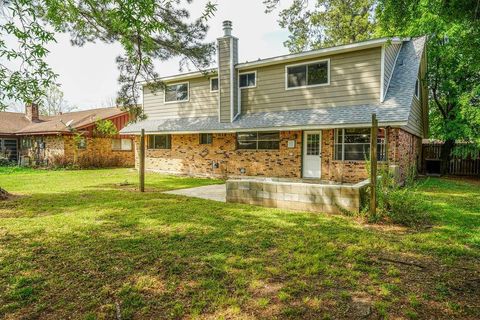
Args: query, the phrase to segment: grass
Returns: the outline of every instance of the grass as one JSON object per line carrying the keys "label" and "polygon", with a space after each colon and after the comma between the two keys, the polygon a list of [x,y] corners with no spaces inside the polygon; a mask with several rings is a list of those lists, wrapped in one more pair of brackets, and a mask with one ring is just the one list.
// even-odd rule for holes
{"label": "grass", "polygon": [[434,225],[418,230],[382,225],[368,225],[348,217],[298,212],[216,202],[164,194],[160,191],[218,183],[214,180],[175,177],[147,174],[147,193],[141,194],[135,191],[136,173],[128,169],[69,171],[42,171],[8,168],[0,170],[0,185],[15,195],[12,199],[0,203],[0,318],[53,319],[63,318],[86,319],[146,319],[173,319],[184,318],[213,319],[292,318],[319,319],[355,318],[367,313],[372,318],[450,319],[455,318],[478,319],[480,315],[480,182],[446,179],[429,179],[422,182],[418,196],[434,217]]}

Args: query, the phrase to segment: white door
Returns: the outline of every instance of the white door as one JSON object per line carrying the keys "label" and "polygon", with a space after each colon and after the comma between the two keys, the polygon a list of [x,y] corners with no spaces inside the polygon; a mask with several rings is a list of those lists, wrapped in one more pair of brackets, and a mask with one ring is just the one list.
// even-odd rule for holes
{"label": "white door", "polygon": [[321,131],[305,131],[303,139],[303,178],[321,178]]}

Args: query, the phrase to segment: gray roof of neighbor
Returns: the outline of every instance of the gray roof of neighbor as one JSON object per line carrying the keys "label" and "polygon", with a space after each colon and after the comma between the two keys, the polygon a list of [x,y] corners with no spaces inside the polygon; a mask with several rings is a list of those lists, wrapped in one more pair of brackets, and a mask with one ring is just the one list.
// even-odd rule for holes
{"label": "gray roof of neighbor", "polygon": [[181,118],[170,119],[146,120],[131,124],[120,131],[125,134],[138,133],[143,129],[147,132],[160,132],[170,133],[181,132],[185,133],[190,132],[229,131],[270,129],[281,128],[336,127],[352,125],[357,126],[370,126],[372,113],[376,113],[380,124],[404,124],[408,121],[419,67],[425,43],[425,36],[403,42],[403,44],[383,103],[369,104],[350,106],[326,107],[321,108],[275,112],[242,113],[231,123],[220,123],[217,116],[211,117]]}

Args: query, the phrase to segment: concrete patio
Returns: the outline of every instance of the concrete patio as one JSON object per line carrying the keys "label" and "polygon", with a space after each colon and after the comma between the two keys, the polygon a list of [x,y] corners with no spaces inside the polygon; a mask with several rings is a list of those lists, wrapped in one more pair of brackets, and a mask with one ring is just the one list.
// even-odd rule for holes
{"label": "concrete patio", "polygon": [[179,195],[198,198],[212,200],[222,202],[226,202],[226,184],[220,184],[218,185],[211,185],[199,187],[184,189],[169,191],[163,193],[168,194]]}

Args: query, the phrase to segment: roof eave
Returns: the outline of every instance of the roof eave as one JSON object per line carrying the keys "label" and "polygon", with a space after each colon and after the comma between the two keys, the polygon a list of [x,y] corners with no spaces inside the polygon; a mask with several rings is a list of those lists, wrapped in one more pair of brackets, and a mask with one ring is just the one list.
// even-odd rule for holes
{"label": "roof eave", "polygon": [[396,38],[384,38],[369,40],[361,42],[332,47],[293,54],[289,54],[271,58],[264,59],[252,62],[240,63],[235,66],[238,69],[244,69],[261,66],[266,66],[276,64],[301,60],[335,54],[367,49],[372,48],[379,47],[387,43],[398,44],[408,40],[395,37]]}
{"label": "roof eave", "polygon": [[[371,123],[360,123],[354,124],[344,123],[342,124],[335,124],[313,125],[302,125],[290,126],[270,127],[248,128],[219,129],[213,130],[212,129],[206,130],[194,130],[172,131],[145,131],[145,134],[188,134],[211,133],[234,133],[238,132],[261,131],[285,131],[308,130],[316,130],[342,128],[367,128],[371,127]],[[384,127],[388,126],[393,127],[399,127],[407,125],[407,121],[386,121],[384,122],[379,122],[377,126]],[[141,131],[134,131],[130,132],[121,130],[118,134],[129,135],[139,135]]]}

